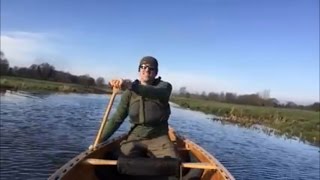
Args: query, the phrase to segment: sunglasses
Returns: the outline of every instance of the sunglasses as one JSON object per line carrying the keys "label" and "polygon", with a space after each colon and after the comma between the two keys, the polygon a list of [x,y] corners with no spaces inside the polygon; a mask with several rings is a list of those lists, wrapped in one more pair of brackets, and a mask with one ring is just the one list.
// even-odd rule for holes
{"label": "sunglasses", "polygon": [[149,65],[140,65],[139,68],[145,70],[148,68],[150,71],[155,71],[156,69],[156,68],[148,66]]}

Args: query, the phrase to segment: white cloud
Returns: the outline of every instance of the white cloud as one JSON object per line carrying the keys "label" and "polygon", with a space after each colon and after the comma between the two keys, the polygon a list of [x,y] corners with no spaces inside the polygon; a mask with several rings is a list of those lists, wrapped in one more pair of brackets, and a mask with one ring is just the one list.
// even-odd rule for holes
{"label": "white cloud", "polygon": [[159,71],[159,75],[165,80],[169,81],[173,84],[174,88],[174,90],[178,90],[182,87],[187,87],[187,91],[191,92],[195,92],[202,93],[202,91],[211,92],[232,91],[230,92],[238,91],[235,88],[233,81],[226,79],[215,77],[212,75],[205,74],[201,72],[195,72],[197,71],[190,72],[171,70],[163,69]]}
{"label": "white cloud", "polygon": [[[44,61],[39,61],[39,58],[44,58],[43,60],[55,66],[57,69],[77,75],[89,74],[92,77],[96,78],[100,76],[104,77],[107,80],[114,78],[128,78],[133,79],[138,78],[138,74],[135,68],[123,67],[116,62],[113,64],[104,64],[105,62],[100,63],[99,66],[91,64],[92,61],[84,60],[80,60],[84,57],[67,57],[70,55],[59,51],[58,52],[59,47],[64,45],[62,40],[56,41],[59,36],[55,34],[43,33],[35,33],[16,31],[14,32],[5,32],[1,34],[1,49],[9,61],[10,66],[22,66],[27,67],[34,63],[41,63]],[[211,74],[205,74],[201,71],[197,72],[193,70],[193,72],[189,72],[181,70],[174,70],[165,68],[161,68],[159,74],[163,79],[172,83],[175,91],[184,86],[185,86],[189,92],[196,92],[201,93],[202,91],[211,92],[219,92],[224,91],[240,93],[247,93],[245,92],[241,92],[240,87],[235,81],[225,78],[217,76],[216,77]],[[100,61],[91,59],[95,62],[99,62]]]}
{"label": "white cloud", "polygon": [[[205,74],[200,71],[198,72],[195,71],[191,72],[180,71],[166,70],[161,70],[160,76],[164,79],[172,83],[176,92],[182,87],[187,87],[188,92],[193,92],[202,93],[204,90],[206,93],[213,92],[219,93],[222,92],[229,92],[236,93],[237,95],[257,93],[265,89],[258,89],[253,85],[247,86],[238,82],[227,77],[222,77],[218,75],[216,77],[210,74]],[[300,92],[295,92],[295,95],[290,95],[286,90],[285,92],[280,89],[275,91],[271,89],[270,93],[270,97],[278,98],[277,99],[282,102],[291,101],[297,102],[295,103],[307,105],[319,100],[319,95],[314,96],[305,94]]]}
{"label": "white cloud", "polygon": [[62,70],[70,72],[75,75],[81,75],[88,74],[92,77],[94,78],[101,77],[105,78],[107,80],[121,78],[125,78],[132,79],[137,78],[137,73],[136,73],[132,71],[124,71],[117,66],[107,65],[109,66],[102,65],[98,66],[88,65],[84,65],[76,64],[71,67],[68,67]]}
{"label": "white cloud", "polygon": [[[9,60],[10,66],[29,66],[34,63],[41,63],[37,62],[42,58],[46,58],[58,53],[54,47],[54,44],[49,39],[54,36],[44,33],[35,33],[16,31],[14,32],[2,32],[0,37],[1,43],[1,50],[5,55],[5,57]],[[49,59],[45,59],[48,61],[51,61]]]}
{"label": "white cloud", "polygon": [[[15,31],[13,32],[1,32],[0,41],[1,39],[1,48],[9,62],[11,67],[18,66],[28,67],[32,64],[37,63],[48,62],[56,67],[56,69],[68,72],[77,75],[89,74],[91,76],[95,78],[101,76],[108,80],[112,78],[129,78],[133,80],[138,77],[137,69],[124,66],[115,61],[113,63],[102,62],[96,59],[95,61],[81,60],[84,57],[79,58],[70,56],[69,53],[63,52],[64,48],[58,48],[65,45],[62,38],[56,34],[42,33],[33,33],[27,32]],[[190,72],[181,70],[176,70],[165,68],[161,68],[159,74],[163,79],[172,83],[175,91],[176,91],[185,86],[189,92],[196,92],[201,93],[202,91],[211,92],[233,92],[238,94],[255,93],[264,89],[255,89],[255,85],[248,86],[230,78],[211,74],[206,74],[200,71],[196,71]],[[303,104],[310,103],[319,99],[319,95],[312,96],[295,92],[296,95],[292,97],[286,92],[278,90],[271,90],[271,97],[275,97],[284,100],[291,99]],[[99,62],[99,65],[93,65],[92,62]]]}

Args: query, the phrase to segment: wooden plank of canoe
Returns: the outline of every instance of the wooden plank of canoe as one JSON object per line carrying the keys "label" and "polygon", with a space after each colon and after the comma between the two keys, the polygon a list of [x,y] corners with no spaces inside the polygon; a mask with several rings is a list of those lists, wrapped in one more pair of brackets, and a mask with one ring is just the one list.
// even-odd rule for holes
{"label": "wooden plank of canoe", "polygon": [[[180,165],[184,168],[188,168],[203,169],[208,169],[212,170],[213,169],[217,169],[217,168],[214,164],[202,162],[196,163],[183,163]],[[101,159],[89,158],[85,160],[84,159],[84,163],[90,164],[93,165],[117,165],[118,160],[109,160]]]}

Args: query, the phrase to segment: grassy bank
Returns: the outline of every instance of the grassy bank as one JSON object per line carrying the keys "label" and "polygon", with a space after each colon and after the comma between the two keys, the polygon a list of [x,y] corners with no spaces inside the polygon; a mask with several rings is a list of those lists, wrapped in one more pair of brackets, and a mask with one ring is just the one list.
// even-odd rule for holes
{"label": "grassy bank", "polygon": [[293,137],[297,137],[303,141],[307,141],[312,144],[320,146],[319,134],[320,126],[320,119],[319,121],[320,112],[292,109],[279,108],[267,107],[263,107],[244,105],[231,104],[211,101],[178,97],[172,96],[171,101],[185,108],[189,108],[193,110],[201,111],[208,114],[212,114],[220,117],[219,120],[226,121],[238,124],[244,126],[249,127],[255,124],[263,125],[264,126],[275,129],[275,134],[284,135],[289,138]]}
{"label": "grassy bank", "polygon": [[99,94],[104,93],[113,93],[109,90],[108,90],[96,87],[86,86],[75,84],[64,83],[49,81],[47,81],[32,79],[18,77],[8,76],[1,76],[0,79],[0,87],[3,89],[16,90],[37,91],[49,91],[62,92],[83,93],[95,93]]}

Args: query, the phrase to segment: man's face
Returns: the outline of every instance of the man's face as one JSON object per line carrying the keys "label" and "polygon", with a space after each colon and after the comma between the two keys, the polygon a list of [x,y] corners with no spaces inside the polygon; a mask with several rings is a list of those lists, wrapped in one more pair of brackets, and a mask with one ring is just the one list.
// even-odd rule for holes
{"label": "man's face", "polygon": [[155,78],[157,74],[155,67],[153,67],[147,64],[141,64],[139,68],[139,72],[140,80],[143,82],[149,83],[153,81]]}

